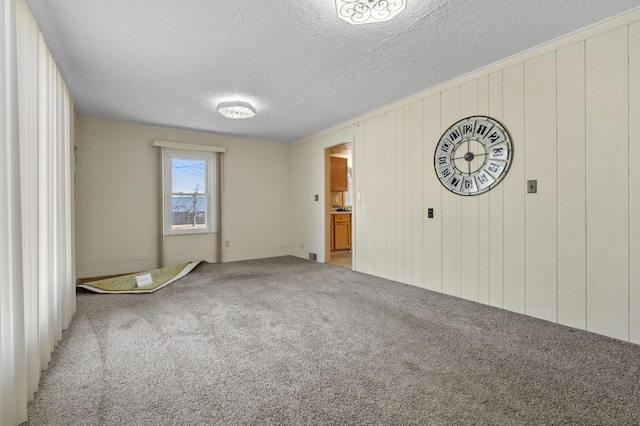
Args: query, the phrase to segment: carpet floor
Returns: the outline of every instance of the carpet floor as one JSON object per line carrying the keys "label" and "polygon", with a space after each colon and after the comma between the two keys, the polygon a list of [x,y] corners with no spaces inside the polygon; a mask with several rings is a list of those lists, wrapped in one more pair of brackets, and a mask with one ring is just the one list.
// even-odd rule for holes
{"label": "carpet floor", "polygon": [[93,425],[324,424],[530,425],[555,424],[604,425],[640,424],[640,346],[627,343],[340,268],[290,257],[219,264],[201,264],[185,278],[155,293],[146,295],[102,295],[78,290],[76,314],[41,379],[40,390],[28,407],[29,425]]}

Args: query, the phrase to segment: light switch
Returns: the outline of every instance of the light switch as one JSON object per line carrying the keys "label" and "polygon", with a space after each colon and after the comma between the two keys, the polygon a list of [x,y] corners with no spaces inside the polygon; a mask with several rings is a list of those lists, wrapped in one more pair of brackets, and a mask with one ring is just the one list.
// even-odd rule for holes
{"label": "light switch", "polygon": [[537,193],[537,180],[528,180],[527,183],[527,193]]}

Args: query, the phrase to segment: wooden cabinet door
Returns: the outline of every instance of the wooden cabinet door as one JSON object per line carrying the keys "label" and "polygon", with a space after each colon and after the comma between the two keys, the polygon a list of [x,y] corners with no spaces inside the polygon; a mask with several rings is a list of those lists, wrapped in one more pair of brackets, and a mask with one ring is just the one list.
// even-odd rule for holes
{"label": "wooden cabinet door", "polygon": [[329,215],[331,216],[330,227],[330,248],[331,250],[335,250],[335,215]]}
{"label": "wooden cabinet door", "polygon": [[346,192],[348,189],[348,179],[347,175],[348,171],[348,163],[346,158],[330,157],[330,189],[333,191]]}
{"label": "wooden cabinet door", "polygon": [[335,250],[348,249],[351,247],[350,240],[350,223],[336,223],[334,230],[335,231],[334,242]]}
{"label": "wooden cabinet door", "polygon": [[333,226],[333,242],[332,246],[333,250],[346,250],[351,248],[351,215],[334,215]]}

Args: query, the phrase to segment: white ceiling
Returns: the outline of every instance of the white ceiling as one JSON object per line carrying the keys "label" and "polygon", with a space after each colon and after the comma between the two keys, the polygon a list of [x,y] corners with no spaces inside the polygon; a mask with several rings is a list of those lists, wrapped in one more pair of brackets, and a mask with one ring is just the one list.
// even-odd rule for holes
{"label": "white ceiling", "polygon": [[[207,132],[285,143],[290,143],[479,68],[639,6],[639,0],[408,0],[407,9],[390,22],[353,26],[337,18],[334,0],[27,0],[70,89],[79,115],[109,120]],[[257,117],[244,120],[225,119],[214,110],[218,102],[236,99],[248,101],[257,108]]]}

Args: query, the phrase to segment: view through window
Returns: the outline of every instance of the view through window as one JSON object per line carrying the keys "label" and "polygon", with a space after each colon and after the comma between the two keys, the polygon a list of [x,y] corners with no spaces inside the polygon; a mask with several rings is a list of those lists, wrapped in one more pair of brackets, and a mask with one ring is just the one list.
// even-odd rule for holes
{"label": "view through window", "polygon": [[207,232],[215,232],[215,183],[215,153],[209,152],[173,149],[166,149],[164,165],[164,228],[166,233],[173,234]]}
{"label": "view through window", "polygon": [[171,230],[203,230],[208,228],[207,219],[207,161],[204,159],[195,159],[171,158],[171,172],[172,178],[171,187],[172,195]]}

